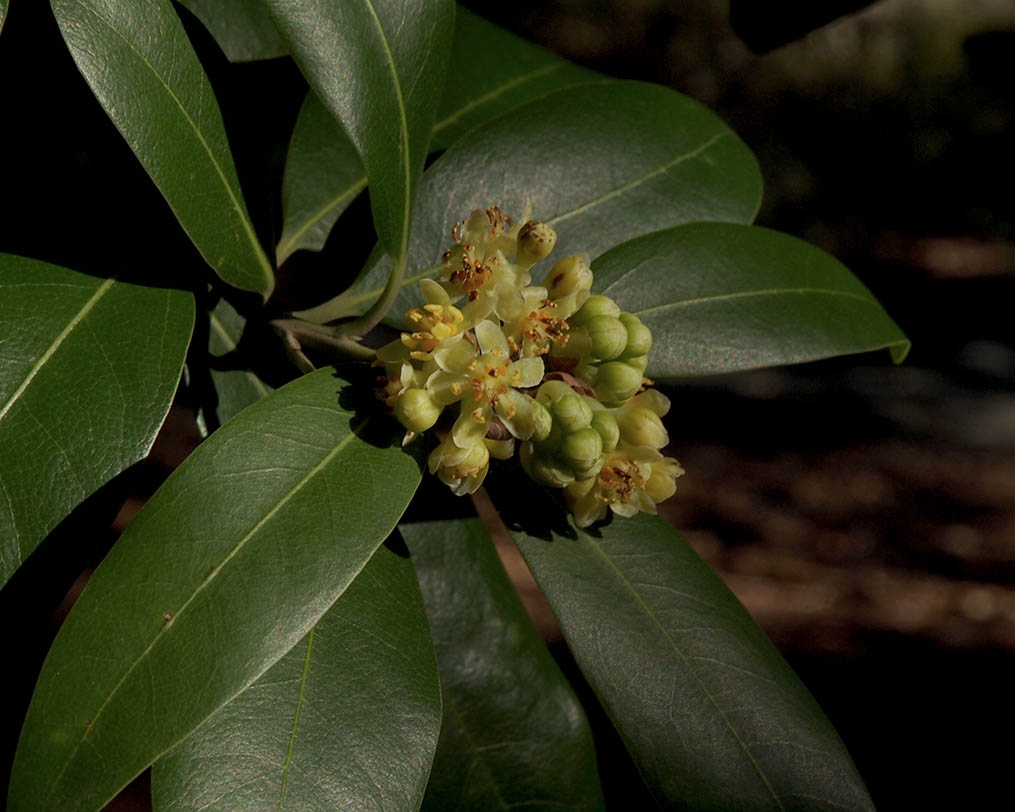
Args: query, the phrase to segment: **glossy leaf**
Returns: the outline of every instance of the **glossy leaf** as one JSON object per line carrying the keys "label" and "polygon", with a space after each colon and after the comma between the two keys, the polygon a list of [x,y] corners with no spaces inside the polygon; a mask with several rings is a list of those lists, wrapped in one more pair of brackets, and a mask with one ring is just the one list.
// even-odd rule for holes
{"label": "glossy leaf", "polygon": [[[698,102],[659,86],[611,79],[562,90],[504,115],[458,140],[425,174],[413,227],[409,268],[402,294],[392,309],[392,321],[399,321],[406,310],[420,301],[416,283],[440,269],[440,257],[451,241],[450,227],[473,210],[497,204],[508,214],[519,218],[530,201],[534,217],[553,226],[559,235],[553,258],[582,253],[594,256],[633,237],[681,223],[703,220],[750,222],[760,203],[761,177],[753,154],[721,120]],[[383,260],[336,303],[330,318],[365,308],[379,296],[391,265]],[[537,265],[533,276],[538,282],[545,270]]]}
{"label": "glossy leaf", "polygon": [[[210,374],[215,387],[216,399],[213,424],[222,425],[246,407],[272,393],[272,388],[261,380],[252,370],[242,367],[242,359],[235,357],[246,322],[228,302],[222,299],[209,314],[209,352],[213,355]],[[229,357],[235,358],[239,369],[226,362]]]}
{"label": "glossy leaf", "polygon": [[194,298],[186,292],[144,287],[90,276],[39,261],[0,254],[0,490],[0,584],[5,583],[23,560],[69,512],[101,485],[146,456],[167,413],[176,390],[194,322]]}
{"label": "glossy leaf", "polygon": [[412,553],[436,647],[444,699],[444,717],[438,751],[424,803],[423,810],[603,809],[591,732],[581,706],[525,612],[501,564],[488,533],[477,518],[403,525],[400,529]]}
{"label": "glossy leaf", "polygon": [[8,5],[8,0],[0,0],[0,31],[2,31],[3,25],[5,21],[7,13]]}
{"label": "glossy leaf", "polygon": [[340,809],[414,810],[419,807],[435,750],[441,718],[440,686],[427,620],[409,557],[382,546],[352,584],[303,640],[253,684],[153,767],[153,799],[155,812],[195,812],[206,809],[233,809],[248,812],[329,812]]}
{"label": "glossy leaf", "polygon": [[288,150],[282,190],[283,228],[276,252],[277,261],[280,265],[296,250],[320,250],[339,216],[366,186],[367,181],[363,164],[356,149],[327,108],[310,91],[302,105]]}
{"label": "glossy leaf", "polygon": [[178,0],[182,5],[199,18],[212,35],[229,60],[235,62],[269,59],[285,55],[287,51],[286,45],[273,24],[269,15],[259,0]]}
{"label": "glossy leaf", "polygon": [[426,154],[434,113],[442,91],[453,30],[454,0],[264,0],[295,58],[314,91],[342,125],[359,152],[369,180],[374,224],[381,243],[397,264],[405,261],[412,200]]}
{"label": "glossy leaf", "polygon": [[645,781],[663,808],[705,810],[871,810],[872,804],[844,746],[812,697],[734,596],[696,554],[661,518],[642,514],[588,530],[577,530],[547,493],[507,507],[497,502],[528,564],[554,612],[578,664],[623,739]]}
{"label": "glossy leaf", "polygon": [[273,287],[273,271],[255,233],[244,203],[219,108],[203,69],[169,0],[150,0],[146,2],[87,0],[51,0],[56,19],[74,60],[96,96],[168,202],[186,232],[213,270],[229,285],[267,295]]}
{"label": "glossy leaf", "polygon": [[297,380],[239,414],[200,446],[146,504],[94,575],[60,631],[43,668],[20,739],[11,779],[9,807],[28,812],[47,810],[94,812],[137,774],[189,734],[290,650],[355,578],[400,517],[420,480],[419,463],[391,441],[389,418],[364,416],[353,412],[356,387],[337,381],[334,370],[324,369]]}
{"label": "glossy leaf", "polygon": [[[505,112],[561,88],[589,81],[598,75],[573,64],[459,7],[456,11],[454,36],[451,53],[452,66],[431,134],[430,152],[445,149],[466,131]],[[297,249],[320,250],[337,218],[367,182],[354,146],[313,93],[309,95],[300,112],[287,159],[283,197],[284,225],[278,251],[278,263]]]}
{"label": "glossy leaf", "polygon": [[623,309],[635,312],[653,331],[654,342],[647,373],[651,378],[704,375],[813,360],[889,347],[894,360],[901,363],[910,346],[907,338],[862,283],[834,257],[799,239],[763,228],[724,223],[695,223],[641,237],[614,248],[593,262],[596,289],[614,298]]}

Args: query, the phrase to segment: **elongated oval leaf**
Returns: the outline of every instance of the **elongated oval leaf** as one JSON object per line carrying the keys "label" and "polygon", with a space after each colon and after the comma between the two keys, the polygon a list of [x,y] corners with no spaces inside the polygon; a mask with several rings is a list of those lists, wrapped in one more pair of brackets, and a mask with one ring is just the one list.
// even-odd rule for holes
{"label": "elongated oval leaf", "polygon": [[198,17],[212,35],[229,60],[235,62],[269,59],[285,55],[288,50],[260,0],[178,0],[181,4]]}
{"label": "elongated oval leaf", "polygon": [[0,254],[0,484],[0,584],[4,584],[21,562],[69,512],[100,486],[147,454],[171,404],[183,365],[194,322],[194,298],[185,292],[144,287],[95,277],[34,260]]}
{"label": "elongated oval leaf", "polygon": [[664,808],[704,810],[869,810],[874,808],[844,746],[812,697],[734,596],[663,519],[643,514],[593,530],[576,530],[546,493],[509,506],[497,500],[514,537],[560,623],[572,652],[624,741],[649,788]]}
{"label": "elongated oval leaf", "polygon": [[[450,226],[474,210],[495,204],[518,218],[531,201],[534,217],[553,226],[559,235],[553,258],[579,253],[595,256],[633,237],[682,223],[704,220],[751,222],[760,203],[761,177],[753,154],[719,118],[697,102],[659,86],[633,82],[606,80],[560,91],[506,114],[458,140],[425,174],[413,226],[408,277],[391,314],[399,322],[406,309],[420,302],[416,283],[440,269],[440,257],[450,243]],[[383,260],[335,304],[335,311],[358,312],[379,296],[391,265]]]}
{"label": "elongated oval leaf", "polygon": [[206,76],[169,0],[50,0],[61,32],[81,73],[112,120],[169,203],[179,221],[209,265],[227,284],[266,295],[273,287],[273,270],[255,234],[241,193],[220,112]]}
{"label": "elongated oval leaf", "polygon": [[329,812],[340,809],[411,810],[419,808],[436,746],[441,716],[440,686],[426,616],[409,557],[382,546],[347,590],[302,641],[268,671],[159,762],[153,770],[153,797],[155,812],[196,812],[208,809],[234,809],[249,812]]}
{"label": "elongated oval leaf", "polygon": [[[501,114],[555,90],[594,79],[598,74],[577,66],[490,23],[460,6],[456,11],[450,63],[455,67],[450,73],[431,133],[430,152],[446,148],[466,131]],[[366,183],[366,178],[354,146],[314,94],[310,94],[300,112],[287,159],[283,196],[284,224],[277,254],[279,264],[296,249],[320,250],[337,218]]]}
{"label": "elongated oval leaf", "polygon": [[287,154],[282,193],[283,215],[283,228],[276,252],[277,263],[281,264],[293,252],[301,249],[320,250],[339,216],[366,186],[367,180],[363,165],[355,146],[316,95],[310,91],[301,107]]}
{"label": "elongated oval leaf", "polygon": [[453,30],[454,0],[264,0],[298,64],[315,92],[342,125],[359,152],[369,180],[374,221],[379,240],[398,265],[406,256],[410,216],[417,180],[422,171],[435,110],[442,91]]}
{"label": "elongated oval leaf", "polygon": [[603,808],[591,733],[582,708],[526,614],[503,568],[488,534],[479,519],[403,524],[400,529],[411,551],[434,637],[444,699],[444,716],[439,747],[424,803],[423,810],[509,810],[513,808],[591,810]]}
{"label": "elongated oval leaf", "polygon": [[653,331],[654,341],[648,373],[652,377],[674,377],[710,374],[807,361],[889,347],[895,362],[901,362],[909,350],[909,341],[863,284],[835,258],[806,242],[768,229],[725,223],[694,223],[642,237],[619,246],[594,261],[595,288],[615,299],[624,309],[635,312]]}
{"label": "elongated oval leaf", "polygon": [[9,807],[27,812],[50,810],[94,812],[134,776],[186,736],[296,645],[357,575],[400,517],[420,480],[419,464],[401,449],[368,434],[373,418],[357,416],[349,407],[353,387],[339,383],[333,370],[325,369],[291,383],[238,415],[197,449],[145,506],[93,577],[62,628],[45,663],[25,722],[12,773]]}

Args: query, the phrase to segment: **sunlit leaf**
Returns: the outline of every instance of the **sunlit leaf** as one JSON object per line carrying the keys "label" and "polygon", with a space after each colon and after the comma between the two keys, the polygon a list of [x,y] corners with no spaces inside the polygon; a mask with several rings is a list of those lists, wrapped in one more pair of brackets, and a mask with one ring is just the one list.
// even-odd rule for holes
{"label": "sunlit leaf", "polygon": [[403,524],[400,529],[412,552],[436,647],[444,699],[444,719],[438,751],[424,803],[423,810],[601,809],[603,805],[591,734],[583,710],[528,617],[504,571],[488,534],[479,519]]}
{"label": "sunlit leaf", "polygon": [[526,498],[498,499],[498,506],[553,610],[581,670],[608,713],[651,791],[664,809],[707,810],[762,809],[793,810],[870,810],[874,808],[845,748],[814,700],[739,602],[710,569],[661,518],[642,514],[588,530],[575,529],[549,494],[536,495],[534,488]]}
{"label": "sunlit leaf", "polygon": [[418,809],[436,746],[441,716],[440,688],[428,624],[409,557],[383,545],[338,601],[284,658],[221,710],[153,767],[153,797],[155,812],[196,812],[210,808],[273,812],[328,812],[339,809]]}
{"label": "sunlit leaf", "polygon": [[23,560],[69,512],[101,485],[147,455],[174,397],[194,322],[194,298],[186,292],[145,287],[90,276],[35,260],[0,254],[0,495],[0,585],[6,581]]}
{"label": "sunlit leaf", "polygon": [[60,30],[81,73],[112,120],[169,203],[180,222],[208,264],[227,284],[266,295],[273,287],[273,268],[259,243],[245,205],[217,103],[203,69],[169,0],[106,0],[51,0]]}
{"label": "sunlit leaf", "polygon": [[[459,7],[456,11],[454,36],[450,60],[452,66],[431,133],[430,152],[445,149],[467,130],[516,107],[555,90],[596,78],[596,74],[573,64]],[[354,146],[314,94],[309,94],[298,119],[287,159],[283,197],[284,225],[277,256],[280,264],[294,249],[320,250],[337,218],[366,183],[366,178]]]}
{"label": "sunlit leaf", "polygon": [[260,0],[178,0],[181,4],[198,17],[213,36],[230,61],[239,62],[274,58],[287,54],[286,46]]}
{"label": "sunlit leaf", "polygon": [[901,362],[909,350],[909,341],[863,284],[835,258],[802,240],[763,228],[724,223],[696,223],[644,236],[614,248],[593,262],[596,289],[614,298],[623,309],[635,312],[653,331],[654,342],[647,374],[651,377],[673,377],[710,374],[799,362],[889,347],[895,362]]}
{"label": "sunlit leaf", "polygon": [[[474,209],[497,204],[508,214],[519,218],[530,202],[534,217],[553,226],[559,235],[553,259],[580,252],[594,256],[633,237],[678,224],[703,220],[750,222],[760,202],[761,178],[755,159],[746,146],[718,117],[694,100],[653,84],[606,80],[556,92],[497,119],[459,139],[425,174],[412,231],[409,270],[402,293],[391,312],[398,322],[406,310],[420,301],[416,283],[440,269],[440,257],[451,241],[450,226]],[[379,296],[391,265],[387,260],[379,262],[324,315],[333,317],[365,308]],[[536,265],[533,278],[539,281],[546,268]]]}
{"label": "sunlit leaf", "polygon": [[147,503],[96,572],[61,629],[45,663],[22,733],[11,777],[10,809],[95,812],[128,782],[262,674],[302,638],[358,574],[401,516],[420,479],[419,463],[391,441],[389,418],[355,413],[356,386],[342,384],[330,368],[298,379],[242,412],[199,447]]}
{"label": "sunlit leaf", "polygon": [[264,0],[299,66],[324,105],[339,120],[361,156],[368,177],[375,228],[385,251],[399,263],[405,259],[413,197],[426,154],[433,118],[443,86],[453,30],[454,0]]}

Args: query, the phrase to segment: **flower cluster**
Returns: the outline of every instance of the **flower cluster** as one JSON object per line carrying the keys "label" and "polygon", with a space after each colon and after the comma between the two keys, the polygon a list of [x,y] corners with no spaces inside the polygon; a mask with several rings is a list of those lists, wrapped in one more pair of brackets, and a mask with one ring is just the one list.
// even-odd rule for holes
{"label": "flower cluster", "polygon": [[437,280],[424,279],[419,286],[425,303],[405,314],[412,329],[378,351],[376,364],[385,368],[377,393],[406,429],[405,444],[434,426],[449,407],[457,407],[455,420],[429,457],[429,468],[458,495],[474,492],[482,484],[492,458],[510,459],[518,446],[521,465],[532,478],[549,487],[561,488],[579,526],[587,526],[613,512],[628,517],[639,511],[656,513],[656,504],[674,494],[676,478],[684,472],[677,461],[660,453],[669,441],[661,420],[670,402],[643,377],[653,336],[637,316],[622,311],[609,297],[590,293],[594,276],[584,256],[560,258],[547,272],[541,285],[532,285],[532,267],[550,255],[558,239],[552,228],[529,218],[519,227],[496,206],[475,212],[452,228],[453,245],[442,256],[444,269]]}

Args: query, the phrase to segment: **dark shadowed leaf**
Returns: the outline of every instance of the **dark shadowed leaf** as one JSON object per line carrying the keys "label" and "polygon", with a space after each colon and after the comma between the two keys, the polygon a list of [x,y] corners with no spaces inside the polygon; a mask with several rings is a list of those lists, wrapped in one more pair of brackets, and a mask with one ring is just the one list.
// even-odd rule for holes
{"label": "dark shadowed leaf", "polygon": [[177,387],[194,321],[194,298],[186,292],[138,286],[89,276],[34,260],[0,254],[0,494],[0,584],[5,583],[22,561],[71,510],[101,485],[146,456],[165,417]]}
{"label": "dark shadowed leaf", "polygon": [[[702,220],[750,222],[760,202],[761,177],[753,154],[719,118],[695,101],[657,85],[607,80],[561,90],[506,114],[459,139],[427,172],[422,185],[411,238],[409,269],[402,294],[392,309],[392,321],[400,322],[405,311],[420,301],[416,283],[439,270],[441,255],[451,242],[450,227],[475,209],[497,204],[510,216],[521,217],[528,202],[535,218],[554,226],[559,239],[551,260],[580,252],[594,256],[633,237],[678,224]],[[380,295],[391,263],[383,259],[324,315],[332,318],[364,309]],[[546,268],[536,267],[533,276],[539,282]]]}
{"label": "dark shadowed leaf", "polygon": [[623,309],[635,312],[653,331],[654,344],[647,373],[650,377],[676,377],[718,373],[813,360],[889,347],[895,362],[901,362],[909,350],[909,341],[865,286],[835,258],[802,240],[763,228],[724,223],[695,223],[641,237],[619,246],[594,261],[595,289],[614,298]]}
{"label": "dark shadowed leaf", "polygon": [[245,206],[217,101],[170,0],[149,0],[141,4],[130,0],[50,0],[61,32],[81,73],[112,120],[169,203],[180,222],[208,264],[229,285],[267,295],[273,287],[273,268],[259,243]]}
{"label": "dark shadowed leaf", "polygon": [[[224,299],[219,301],[209,315],[209,347],[211,368],[210,373],[215,389],[216,400],[212,425],[221,425],[247,406],[270,394],[273,389],[244,364],[244,360],[236,354],[247,321]],[[202,417],[207,425],[208,420]]]}
{"label": "dark shadowed leaf", "polygon": [[369,181],[374,224],[381,243],[397,264],[403,262],[406,252],[411,208],[418,179],[422,170],[435,111],[444,83],[454,23],[454,0],[264,0],[304,75],[325,106],[339,120],[361,156]]}
{"label": "dark shadowed leaf", "polygon": [[96,572],[61,629],[45,663],[23,729],[13,769],[9,801],[11,809],[95,812],[129,781],[268,669],[302,638],[358,574],[399,519],[420,480],[419,463],[391,441],[389,417],[367,417],[354,412],[356,387],[339,382],[333,370],[325,369],[297,380],[239,414],[198,448],[147,503]]}
{"label": "dark shadowed leaf", "polygon": [[430,620],[440,671],[445,706],[440,742],[423,810],[603,809],[591,733],[584,712],[524,610],[500,562],[488,533],[477,518],[402,525],[400,529],[410,548]]}
{"label": "dark shadowed leaf", "polygon": [[2,31],[3,26],[7,13],[8,4],[8,0],[0,0],[0,31]]}
{"label": "dark shadowed leaf", "polygon": [[366,174],[355,146],[326,107],[310,91],[302,105],[288,150],[282,190],[283,228],[276,252],[277,261],[280,265],[295,250],[321,250],[336,220],[366,186]]}
{"label": "dark shadowed leaf", "polygon": [[155,812],[196,812],[208,809],[233,809],[248,812],[328,812],[341,809],[412,810],[419,808],[435,749],[441,717],[440,687],[427,621],[412,565],[407,556],[383,545],[355,580],[304,639],[281,660],[158,763],[153,770],[153,796]]}
{"label": "dark shadowed leaf", "polygon": [[[596,74],[573,64],[490,23],[462,7],[457,8],[448,79],[431,135],[430,152],[446,148],[464,132],[510,109],[558,89],[595,78]],[[319,250],[339,215],[366,184],[366,178],[354,147],[335,120],[311,93],[300,113],[287,160],[283,199],[285,213],[283,233],[277,254],[279,264],[296,249]]]}
{"label": "dark shadowed leaf", "polygon": [[237,62],[274,58],[287,54],[286,45],[275,28],[267,11],[259,0],[178,0],[181,4],[197,16],[213,36],[230,61]]}
{"label": "dark shadowed leaf", "polygon": [[578,664],[618,730],[646,782],[663,808],[705,810],[869,810],[874,809],[846,749],[814,700],[736,598],[694,552],[661,518],[644,514],[585,531],[574,528],[547,493],[526,489],[529,498],[498,499],[498,506],[558,620]]}

